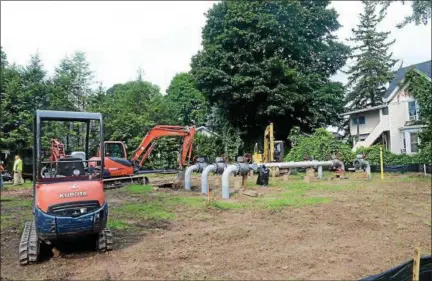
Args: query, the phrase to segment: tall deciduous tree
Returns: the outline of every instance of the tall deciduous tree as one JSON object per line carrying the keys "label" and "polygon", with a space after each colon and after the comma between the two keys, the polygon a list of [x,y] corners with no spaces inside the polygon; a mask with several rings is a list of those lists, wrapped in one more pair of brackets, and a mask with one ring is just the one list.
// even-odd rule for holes
{"label": "tall deciduous tree", "polygon": [[196,124],[197,126],[204,125],[206,118],[207,104],[202,94],[197,90],[193,76],[188,73],[178,73],[173,78],[167,90],[166,100],[169,102],[173,110],[175,123],[186,125]]}
{"label": "tall deciduous tree", "polygon": [[156,125],[165,123],[170,124],[171,118],[166,105],[163,101],[163,97],[158,86],[146,81],[132,81],[122,84],[117,84],[107,90],[106,95],[96,97],[101,100],[92,102],[91,110],[103,113],[105,118],[105,133],[107,139],[126,141],[129,146],[135,148],[149,129]]}
{"label": "tall deciduous tree", "polygon": [[374,1],[364,1],[364,12],[360,14],[360,22],[356,29],[353,29],[354,37],[349,39],[356,44],[353,48],[354,53],[352,57],[354,60],[354,65],[346,72],[349,76],[347,85],[350,91],[347,97],[347,103],[351,109],[355,109],[378,105],[382,103],[382,97],[386,89],[387,84],[392,79],[394,74],[392,68],[398,60],[392,59],[392,53],[389,53],[389,48],[395,41],[388,41],[389,32],[378,31],[377,28],[384,16],[376,14]]}
{"label": "tall deciduous tree", "polygon": [[349,53],[349,48],[338,42],[332,32],[340,28],[335,10],[326,8],[330,1],[302,1],[280,0],[278,1],[224,1],[214,5],[207,15],[207,23],[203,30],[203,48],[192,60],[192,73],[196,78],[198,90],[202,92],[211,104],[217,106],[233,126],[241,131],[244,140],[251,142],[261,138],[264,128],[271,121],[275,123],[276,137],[285,139],[293,126],[297,126],[306,131],[337,121],[343,105],[343,88],[341,84],[330,82],[329,77],[344,65]]}

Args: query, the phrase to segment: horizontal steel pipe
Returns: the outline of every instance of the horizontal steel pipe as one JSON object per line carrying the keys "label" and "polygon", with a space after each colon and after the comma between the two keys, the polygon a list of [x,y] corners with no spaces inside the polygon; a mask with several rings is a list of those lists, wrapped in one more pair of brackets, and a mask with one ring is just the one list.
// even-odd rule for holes
{"label": "horizontal steel pipe", "polygon": [[328,166],[341,166],[342,169],[344,169],[344,165],[342,161],[338,160],[332,160],[328,161],[311,161],[291,162],[278,162],[264,163],[259,165],[264,165],[267,167],[291,168],[309,167]]}

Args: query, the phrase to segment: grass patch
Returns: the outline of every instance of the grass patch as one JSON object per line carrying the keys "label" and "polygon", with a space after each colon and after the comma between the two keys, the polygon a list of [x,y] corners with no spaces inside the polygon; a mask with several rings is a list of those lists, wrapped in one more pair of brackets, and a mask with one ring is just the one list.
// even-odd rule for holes
{"label": "grass patch", "polygon": [[124,230],[128,229],[128,224],[120,220],[116,219],[109,219],[107,223],[109,228],[119,230]]}
{"label": "grass patch", "polygon": [[173,197],[168,199],[171,206],[179,205],[183,205],[195,208],[197,208],[205,206],[207,201],[206,199],[198,197]]}
{"label": "grass patch", "polygon": [[33,205],[33,200],[26,199],[22,199],[10,197],[1,197],[2,207],[8,209],[20,207],[27,207],[31,208]]}
{"label": "grass patch", "polygon": [[4,183],[4,187],[8,189],[31,189],[33,187],[33,183],[31,182],[26,182],[22,185],[18,185],[14,186],[12,183]]}
{"label": "grass patch", "polygon": [[[5,231],[4,230],[13,228],[17,229],[22,230],[23,227],[25,222],[33,220],[33,216],[30,210],[27,212],[16,212],[10,215],[6,215],[4,214],[0,215],[0,219],[1,225],[0,226],[1,231]],[[1,211],[4,212],[4,210]]]}
{"label": "grass patch", "polygon": [[174,219],[176,214],[171,213],[166,210],[161,202],[143,202],[141,203],[129,203],[118,207],[113,209],[113,213],[118,214],[122,217],[134,218],[151,219]]}
{"label": "grass patch", "polygon": [[135,193],[139,193],[137,194],[144,193],[149,193],[153,191],[153,187],[150,185],[129,185],[131,186],[127,186],[125,190],[128,192]]}
{"label": "grass patch", "polygon": [[227,210],[235,209],[239,209],[247,207],[247,205],[245,204],[233,202],[219,201],[212,201],[209,205],[218,209]]}
{"label": "grass patch", "polygon": [[16,224],[13,220],[14,217],[9,215],[2,215],[0,216],[1,222],[1,228],[2,232],[3,230],[11,227],[15,225]]}
{"label": "grass patch", "polygon": [[331,198],[317,197],[306,197],[302,198],[294,197],[292,198],[280,198],[273,200],[268,201],[266,207],[269,209],[281,209],[284,207],[289,206],[298,207],[308,205],[314,205],[331,202]]}

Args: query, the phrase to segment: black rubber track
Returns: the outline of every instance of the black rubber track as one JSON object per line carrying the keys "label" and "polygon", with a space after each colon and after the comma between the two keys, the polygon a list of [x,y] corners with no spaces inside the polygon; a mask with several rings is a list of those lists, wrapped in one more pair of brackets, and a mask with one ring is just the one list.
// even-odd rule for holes
{"label": "black rubber track", "polygon": [[97,249],[102,252],[109,251],[113,249],[113,235],[110,229],[106,228],[100,232],[98,236],[97,243]]}
{"label": "black rubber track", "polygon": [[37,262],[39,257],[40,249],[40,245],[39,240],[37,236],[35,222],[27,222],[25,223],[19,246],[19,257],[20,265],[25,265]]}

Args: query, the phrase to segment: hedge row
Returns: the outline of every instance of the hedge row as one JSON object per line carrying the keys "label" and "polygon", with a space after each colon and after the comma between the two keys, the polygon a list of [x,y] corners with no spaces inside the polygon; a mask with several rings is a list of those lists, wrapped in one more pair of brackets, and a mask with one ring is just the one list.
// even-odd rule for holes
{"label": "hedge row", "polygon": [[[360,148],[354,154],[351,150],[351,146],[337,139],[330,133],[324,129],[318,129],[312,136],[300,136],[296,138],[296,144],[285,158],[286,161],[304,161],[308,156],[316,160],[325,161],[330,160],[335,156],[346,163],[352,163],[358,154],[365,153],[367,161],[372,165],[380,165],[380,145],[376,145],[366,148]],[[399,155],[394,154],[387,150],[383,150],[383,158],[385,166],[417,164],[427,164],[431,163],[431,147],[425,147],[420,153],[412,155],[403,154]]]}

